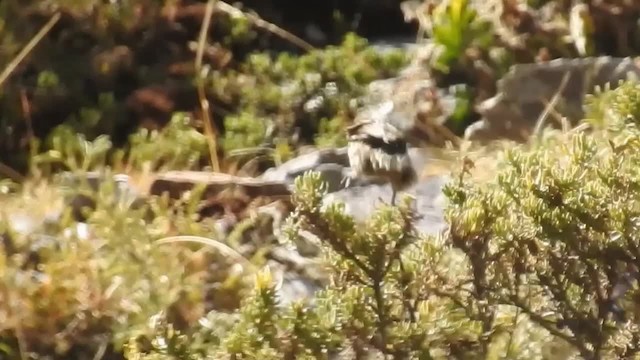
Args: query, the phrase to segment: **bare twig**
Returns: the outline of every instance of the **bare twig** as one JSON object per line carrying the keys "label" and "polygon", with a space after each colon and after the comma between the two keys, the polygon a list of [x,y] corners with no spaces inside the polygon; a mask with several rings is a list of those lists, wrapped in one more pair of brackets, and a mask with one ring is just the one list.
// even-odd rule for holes
{"label": "bare twig", "polygon": [[163,238],[157,241],[156,244],[160,245],[165,244],[183,242],[199,243],[214,248],[224,255],[235,258],[246,265],[253,270],[257,270],[256,266],[254,265],[247,259],[235,250],[225,244],[221,242],[216,240],[198,236],[174,236]]}
{"label": "bare twig", "polygon": [[293,34],[281,28],[274,24],[268,22],[256,15],[244,12],[229,4],[222,1],[217,1],[217,7],[218,9],[232,16],[245,18],[253,23],[257,27],[264,29],[288,41],[306,51],[314,50],[313,46],[307,42]]}
{"label": "bare twig", "polygon": [[15,69],[34,48],[51,29],[60,18],[60,13],[55,13],[52,17],[41,29],[26,45],[14,59],[8,64],[0,75],[0,88]]}
{"label": "bare twig", "polygon": [[377,325],[378,330],[380,337],[380,346],[379,350],[384,353],[388,353],[389,349],[388,336],[387,332],[388,320],[386,311],[385,306],[384,296],[382,286],[382,278],[373,280],[373,287],[375,300],[375,304],[376,304],[374,309],[378,318]]}
{"label": "bare twig", "polygon": [[108,347],[109,343],[109,339],[105,338],[100,343],[99,347],[94,355],[93,360],[101,360],[104,356]]}
{"label": "bare twig", "polygon": [[195,67],[198,78],[197,81],[197,87],[198,97],[202,114],[203,123],[209,149],[209,154],[212,167],[214,172],[220,172],[219,160],[217,154],[217,132],[211,120],[210,111],[210,104],[207,98],[202,77],[203,73],[203,56],[206,45],[207,34],[210,26],[214,9],[217,9],[235,17],[241,17],[247,19],[255,26],[266,30],[290,42],[306,51],[314,50],[314,47],[302,39],[287,31],[275,25],[264,20],[257,15],[244,12],[231,5],[219,0],[208,0],[205,10],[205,14],[200,31],[196,52]]}
{"label": "bare twig", "polygon": [[518,325],[519,318],[521,314],[521,309],[518,307],[516,307],[516,313],[514,317],[512,327],[513,331],[511,331],[509,335],[509,339],[506,346],[504,358],[508,359],[511,354],[512,349],[513,347],[515,335],[515,331]]}
{"label": "bare twig", "polygon": [[[14,71],[17,67],[35,47],[53,27],[61,17],[60,13],[56,13],[51,18],[29,42],[25,46],[18,54],[4,69],[0,75],[0,88]],[[7,165],[0,162],[0,174],[6,176],[16,182],[22,182],[26,179],[21,174]],[[30,113],[25,95],[21,91],[21,100],[26,121],[28,126],[30,138],[33,138],[33,130],[31,122]]]}
{"label": "bare twig", "polygon": [[[13,298],[15,292],[9,291],[8,287],[3,284],[0,288],[0,296],[4,299],[8,313],[6,317],[7,319],[11,319],[14,324],[13,329],[14,334],[17,344],[17,350],[19,355],[18,360],[26,360],[29,358],[28,353],[28,348],[27,343],[24,338],[22,323],[19,318],[21,313],[19,309],[15,309],[16,306],[20,306],[20,302]],[[0,326],[0,330],[4,331],[8,328]]]}
{"label": "bare twig", "polygon": [[583,354],[590,353],[590,351],[587,346],[563,331],[559,330],[556,322],[547,319],[533,310],[519,299],[516,297],[510,296],[509,301],[512,305],[520,309],[522,313],[527,315],[531,321],[541,326],[554,336],[563,340],[577,349]]}

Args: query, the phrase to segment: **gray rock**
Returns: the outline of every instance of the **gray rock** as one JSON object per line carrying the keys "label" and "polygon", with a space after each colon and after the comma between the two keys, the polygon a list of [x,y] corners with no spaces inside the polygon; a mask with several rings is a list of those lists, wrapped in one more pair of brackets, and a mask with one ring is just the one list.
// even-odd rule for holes
{"label": "gray rock", "polygon": [[323,288],[310,280],[304,277],[294,273],[286,272],[283,276],[282,284],[278,291],[279,303],[282,306],[286,306],[292,303],[300,300],[311,299],[316,292]]}
{"label": "gray rock", "polygon": [[[640,76],[640,67],[630,58],[596,57],[598,58],[558,59],[545,63],[515,65],[498,83],[498,94],[478,105],[478,111],[483,118],[466,130],[465,137],[470,140],[483,141],[505,138],[517,141],[525,141],[530,135],[535,127],[537,120],[544,110],[547,104],[558,91],[565,73],[570,74],[566,85],[554,110],[566,117],[574,125],[585,116],[583,106],[586,94],[593,93],[596,86],[603,86],[608,83],[615,88],[620,80],[627,79],[630,74],[636,76]],[[558,124],[553,120],[547,120],[546,125]]]}
{"label": "gray rock", "polygon": [[415,36],[390,36],[388,37],[384,37],[372,39],[369,42],[371,48],[383,54],[389,52],[397,50],[402,50],[408,52],[410,56],[413,53],[417,52],[420,48],[421,44],[417,43]]}
{"label": "gray rock", "polygon": [[[416,228],[421,232],[427,234],[435,234],[443,230],[446,226],[443,214],[445,199],[441,189],[450,179],[445,176],[434,176],[420,181],[405,192],[415,198],[415,208],[420,217],[416,224]],[[363,221],[367,219],[374,213],[381,203],[389,203],[392,194],[390,186],[386,184],[384,185],[374,185],[351,187],[345,189],[328,195],[324,200],[325,206],[335,202],[341,202],[345,204],[345,211],[354,217],[357,221]],[[402,197],[400,193],[398,199]]]}
{"label": "gray rock", "polygon": [[[261,180],[287,183],[288,189],[291,189],[296,178],[308,171],[315,171],[319,172],[327,183],[329,192],[337,191],[344,188],[345,184],[343,180],[351,175],[346,147],[334,149],[321,149],[302,155],[290,160],[279,166],[268,170],[261,176]],[[351,184],[362,185],[370,183],[368,179],[353,179]]]}
{"label": "gray rock", "polygon": [[[308,269],[302,268],[298,268],[302,263],[292,266],[288,263],[291,257],[285,255],[286,259],[269,260],[267,263],[269,268],[273,275],[274,280],[278,283],[277,289],[277,293],[279,300],[279,305],[285,307],[294,302],[302,300],[312,300],[314,293],[323,288],[322,282],[318,280],[314,280],[314,276],[310,276],[304,272]],[[281,258],[287,250],[281,249],[279,252]],[[310,263],[310,260],[301,258],[303,263]],[[305,264],[308,268],[309,264]]]}
{"label": "gray rock", "polygon": [[270,181],[290,181],[292,177],[295,177],[321,164],[335,164],[344,166],[348,166],[349,163],[346,146],[345,148],[331,149],[321,149],[304,154],[292,159],[277,167],[267,170],[261,177],[262,179]]}

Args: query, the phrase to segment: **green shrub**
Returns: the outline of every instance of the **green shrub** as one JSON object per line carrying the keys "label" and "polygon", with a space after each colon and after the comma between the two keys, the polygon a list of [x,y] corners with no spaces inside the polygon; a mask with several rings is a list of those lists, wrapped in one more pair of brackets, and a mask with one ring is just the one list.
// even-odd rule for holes
{"label": "green shrub", "polygon": [[505,166],[492,184],[476,185],[463,181],[446,188],[453,205],[448,210],[452,245],[463,251],[469,259],[467,280],[473,283],[472,296],[488,303],[513,306],[537,325],[574,346],[584,358],[624,357],[638,353],[640,336],[637,313],[631,304],[639,294],[637,289],[617,293],[616,287],[624,285],[628,276],[630,283],[637,272],[639,239],[637,235],[638,203],[640,179],[634,169],[639,165],[638,147],[630,144],[624,149],[610,144],[608,139],[591,138],[582,133],[550,141],[543,148],[525,152],[514,150],[508,152]]}
{"label": "green shrub", "polygon": [[429,29],[430,35],[435,43],[439,46],[439,51],[433,64],[435,69],[445,72],[449,72],[452,67],[463,65],[462,61],[466,56],[465,51],[472,47],[476,47],[483,51],[494,45],[494,32],[490,22],[478,15],[477,5],[473,4],[468,0],[453,0],[448,2],[443,2],[434,10],[433,19],[433,23]]}
{"label": "green shrub", "polygon": [[[90,141],[85,135],[74,131],[72,126],[66,125],[60,125],[53,130],[42,148],[49,149],[41,153],[34,154],[31,158],[31,166],[34,173],[39,173],[45,176],[51,175],[56,168],[81,174],[91,171],[101,170],[107,167],[119,170],[136,171],[190,169],[198,165],[207,150],[206,137],[192,126],[190,117],[183,113],[175,113],[168,124],[162,130],[150,130],[142,128],[130,136],[130,146],[126,149],[115,149],[108,135],[101,135]],[[41,147],[37,142],[33,146],[35,151]]]}
{"label": "green shrub", "polygon": [[[174,232],[198,235],[211,234],[212,228],[206,223],[196,223],[195,206],[188,205],[200,201],[197,193],[185,198],[186,206],[176,209],[161,197],[140,209],[131,208],[127,202],[114,202],[114,188],[107,182],[94,197],[98,208],[87,218],[88,234],[73,220],[68,209],[59,217],[28,233],[13,231],[14,221],[5,221],[16,216],[26,216],[36,222],[55,209],[61,194],[52,187],[25,188],[11,198],[3,197],[4,208],[0,213],[0,236],[2,243],[0,254],[0,357],[11,359],[25,358],[40,359],[69,359],[108,350],[118,352],[124,342],[131,337],[145,333],[147,320],[154,314],[167,309],[184,299],[192,301],[189,311],[173,316],[173,322],[183,321],[187,323],[199,319],[202,301],[192,302],[204,293],[202,270],[191,265],[194,252],[185,246],[154,244],[155,240]],[[84,187],[72,191],[86,191]]]}
{"label": "green shrub", "polygon": [[229,154],[235,149],[241,149],[258,147],[264,143],[269,122],[267,118],[259,118],[251,114],[243,113],[237,116],[227,116],[225,119],[225,126],[224,149]]}
{"label": "green shrub", "polygon": [[[373,354],[396,359],[500,359],[582,358],[591,359],[636,358],[640,353],[639,275],[640,221],[640,136],[633,120],[611,137],[612,132],[548,132],[541,143],[506,150],[494,179],[478,183],[469,177],[469,160],[443,190],[449,201],[446,213],[449,230],[440,236],[421,236],[412,226],[417,216],[408,199],[398,207],[383,206],[368,220],[361,224],[345,213],[343,204],[322,205],[327,190],[318,173],[308,173],[297,179],[293,200],[296,208],[288,220],[285,235],[296,244],[303,229],[317,237],[330,280],[327,288],[309,301],[278,307],[277,284],[267,273],[258,276],[253,294],[248,297],[232,325],[226,324],[200,356],[217,359],[294,358],[327,358],[336,354],[358,358]],[[183,344],[173,350],[131,347],[130,359],[155,359],[160,354],[181,359],[194,354],[190,343],[207,331],[197,330],[187,335],[172,334],[162,342]],[[637,86],[627,83],[617,90],[618,109],[635,109]]]}
{"label": "green shrub", "polygon": [[234,105],[237,110],[224,118],[225,134],[224,147],[227,152],[288,141],[293,137],[299,139],[293,146],[309,143],[315,143],[324,146],[345,144],[344,129],[350,118],[349,100],[364,94],[365,87],[373,80],[394,76],[409,60],[402,50],[379,53],[369,47],[367,41],[354,34],[348,34],[340,45],[317,50],[298,56],[284,53],[274,56],[264,53],[251,54],[238,70],[226,71],[214,71],[209,77],[212,90],[216,97]]}
{"label": "green shrub", "polygon": [[587,96],[586,101],[586,119],[588,123],[597,128],[605,128],[613,131],[619,133],[626,128],[633,131],[635,127],[640,121],[640,84],[636,81],[621,81],[616,88],[612,90],[609,83],[603,88],[596,88],[594,93]]}
{"label": "green shrub", "polygon": [[155,130],[140,129],[130,136],[127,156],[124,160],[127,165],[134,169],[141,169],[147,166],[152,169],[191,169],[199,165],[202,158],[207,152],[207,146],[206,137],[193,126],[191,117],[184,113],[174,113],[168,125],[159,131]]}

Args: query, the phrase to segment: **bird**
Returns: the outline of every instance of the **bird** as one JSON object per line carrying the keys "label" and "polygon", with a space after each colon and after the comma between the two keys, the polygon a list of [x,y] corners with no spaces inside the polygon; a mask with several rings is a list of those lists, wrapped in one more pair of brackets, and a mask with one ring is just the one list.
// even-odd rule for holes
{"label": "bird", "polygon": [[408,154],[408,136],[413,124],[409,117],[401,111],[396,111],[394,102],[390,100],[357,115],[353,124],[347,127],[347,154],[352,172],[352,176],[373,178],[390,184],[392,191],[390,205],[395,205],[396,196],[398,192],[405,190],[417,181],[417,174]]}

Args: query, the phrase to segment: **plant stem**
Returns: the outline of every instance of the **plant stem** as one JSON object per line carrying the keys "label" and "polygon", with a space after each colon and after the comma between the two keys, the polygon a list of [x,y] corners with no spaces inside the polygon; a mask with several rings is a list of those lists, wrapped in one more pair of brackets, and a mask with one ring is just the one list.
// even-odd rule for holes
{"label": "plant stem", "polygon": [[378,330],[380,334],[381,342],[381,348],[382,352],[386,354],[389,349],[388,348],[387,329],[386,329],[388,321],[387,320],[384,301],[384,297],[382,292],[382,288],[381,281],[376,278],[373,282],[373,287],[376,304],[376,314],[378,318]]}
{"label": "plant stem", "polygon": [[219,172],[220,170],[217,152],[217,141],[216,136],[210,116],[210,107],[204,87],[204,82],[202,78],[202,62],[209,26],[210,28],[211,19],[217,0],[209,0],[207,3],[199,37],[195,62],[197,90],[207,142],[209,149],[210,160],[214,172]]}

